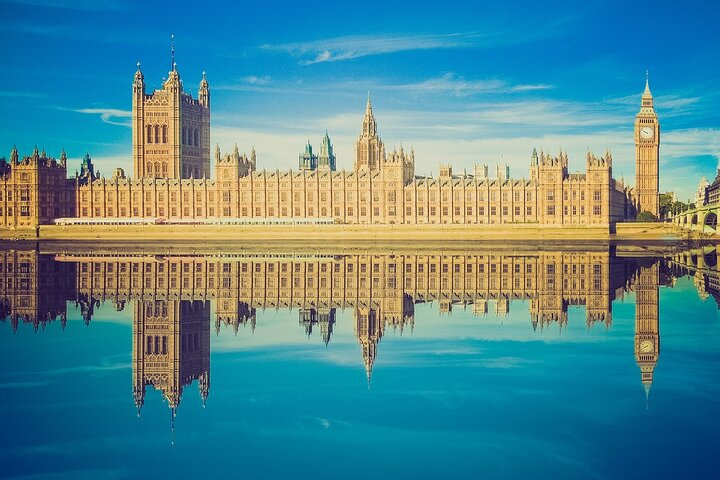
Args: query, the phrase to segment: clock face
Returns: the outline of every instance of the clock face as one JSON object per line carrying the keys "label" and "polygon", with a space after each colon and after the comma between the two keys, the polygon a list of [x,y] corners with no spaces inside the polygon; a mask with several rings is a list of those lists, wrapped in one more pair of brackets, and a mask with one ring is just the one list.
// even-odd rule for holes
{"label": "clock face", "polygon": [[649,127],[643,127],[640,131],[640,137],[644,139],[649,139],[653,138],[654,134],[653,128]]}
{"label": "clock face", "polygon": [[649,353],[653,351],[654,347],[653,342],[650,340],[645,340],[640,343],[640,351],[643,353]]}

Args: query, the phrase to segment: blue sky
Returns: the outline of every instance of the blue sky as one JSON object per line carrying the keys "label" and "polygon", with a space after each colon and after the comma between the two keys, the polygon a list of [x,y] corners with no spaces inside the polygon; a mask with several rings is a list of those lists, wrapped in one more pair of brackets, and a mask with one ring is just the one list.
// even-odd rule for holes
{"label": "blue sky", "polygon": [[250,2],[239,5],[221,2],[176,3],[170,8],[120,0],[0,0],[0,152],[6,156],[14,143],[25,154],[36,145],[57,156],[64,147],[76,169],[84,152],[90,152],[104,173],[116,166],[131,167],[130,92],[135,65],[140,60],[149,89],[159,86],[170,67],[170,34],[176,36],[176,61],[186,89],[196,94],[202,71],[207,71],[212,97],[212,142],[227,151],[237,142],[241,151],[256,147],[260,169],[293,168],[306,140],[318,145],[326,129],[334,142],[340,168],[351,168],[354,143],[361,126],[367,92],[371,91],[380,133],[388,148],[414,145],[418,174],[436,173],[439,164],[450,162],[458,172],[476,163],[509,163],[514,177],[527,177],[530,152],[537,146],[555,153],[561,146],[569,152],[571,170],[584,170],[585,151],[613,151],[615,175],[634,183],[633,119],[638,110],[646,69],[650,69],[650,80],[661,124],[661,190],[675,190],[683,200],[691,196],[701,176],[714,177],[720,155],[719,108],[720,34],[715,24],[720,8],[710,2],[683,1],[681,9],[669,2],[503,2],[448,2],[426,6],[413,2]]}

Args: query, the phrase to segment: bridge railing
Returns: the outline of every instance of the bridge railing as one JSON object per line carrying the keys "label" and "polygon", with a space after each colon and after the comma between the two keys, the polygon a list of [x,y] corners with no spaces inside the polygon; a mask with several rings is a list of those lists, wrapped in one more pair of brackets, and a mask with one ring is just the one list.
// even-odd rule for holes
{"label": "bridge railing", "polygon": [[720,204],[708,204],[681,212],[671,216],[666,220],[672,223],[679,227],[687,230],[696,231],[709,234],[717,234],[718,213],[720,213]]}

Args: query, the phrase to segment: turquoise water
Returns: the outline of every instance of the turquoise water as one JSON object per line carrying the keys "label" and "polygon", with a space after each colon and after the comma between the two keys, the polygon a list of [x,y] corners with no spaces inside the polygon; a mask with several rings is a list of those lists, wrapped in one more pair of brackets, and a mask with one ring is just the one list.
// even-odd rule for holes
{"label": "turquoise water", "polygon": [[720,462],[720,327],[714,268],[686,269],[666,259],[621,257],[608,252],[465,252],[461,254],[255,255],[69,255],[10,250],[3,252],[0,390],[0,465],[6,478],[123,478],[224,476],[255,478],[520,477],[545,478],[710,477]]}

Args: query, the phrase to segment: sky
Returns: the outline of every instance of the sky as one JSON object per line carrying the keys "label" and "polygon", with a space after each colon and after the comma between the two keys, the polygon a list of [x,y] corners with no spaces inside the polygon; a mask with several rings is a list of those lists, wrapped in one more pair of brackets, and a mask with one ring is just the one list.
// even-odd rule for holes
{"label": "sky", "polygon": [[8,156],[13,144],[25,155],[36,146],[57,157],[64,148],[70,160],[69,173],[79,168],[81,157],[88,151],[103,174],[119,166],[131,173],[131,82],[139,61],[149,90],[159,87],[171,66],[170,36],[175,35],[176,62],[185,89],[197,96],[197,86],[205,70],[211,88],[211,141],[226,152],[236,143],[242,153],[256,147],[259,169],[297,169],[297,158],[307,141],[318,147],[326,130],[334,143],[338,168],[352,168],[355,142],[360,133],[367,95],[371,93],[379,132],[388,150],[414,147],[417,175],[437,175],[439,164],[452,163],[455,172],[472,171],[473,164],[509,163],[513,178],[527,177],[532,148],[568,152],[570,171],[583,171],[586,152],[612,151],[614,176],[634,185],[633,121],[639,107],[647,69],[661,127],[660,191],[675,191],[681,201],[692,197],[702,175],[713,181],[720,158],[720,33],[716,26],[720,7],[708,1],[662,2],[514,2],[448,1],[437,4],[367,0],[356,4],[340,2],[174,2],[172,8],[122,0],[0,0],[0,156]]}

